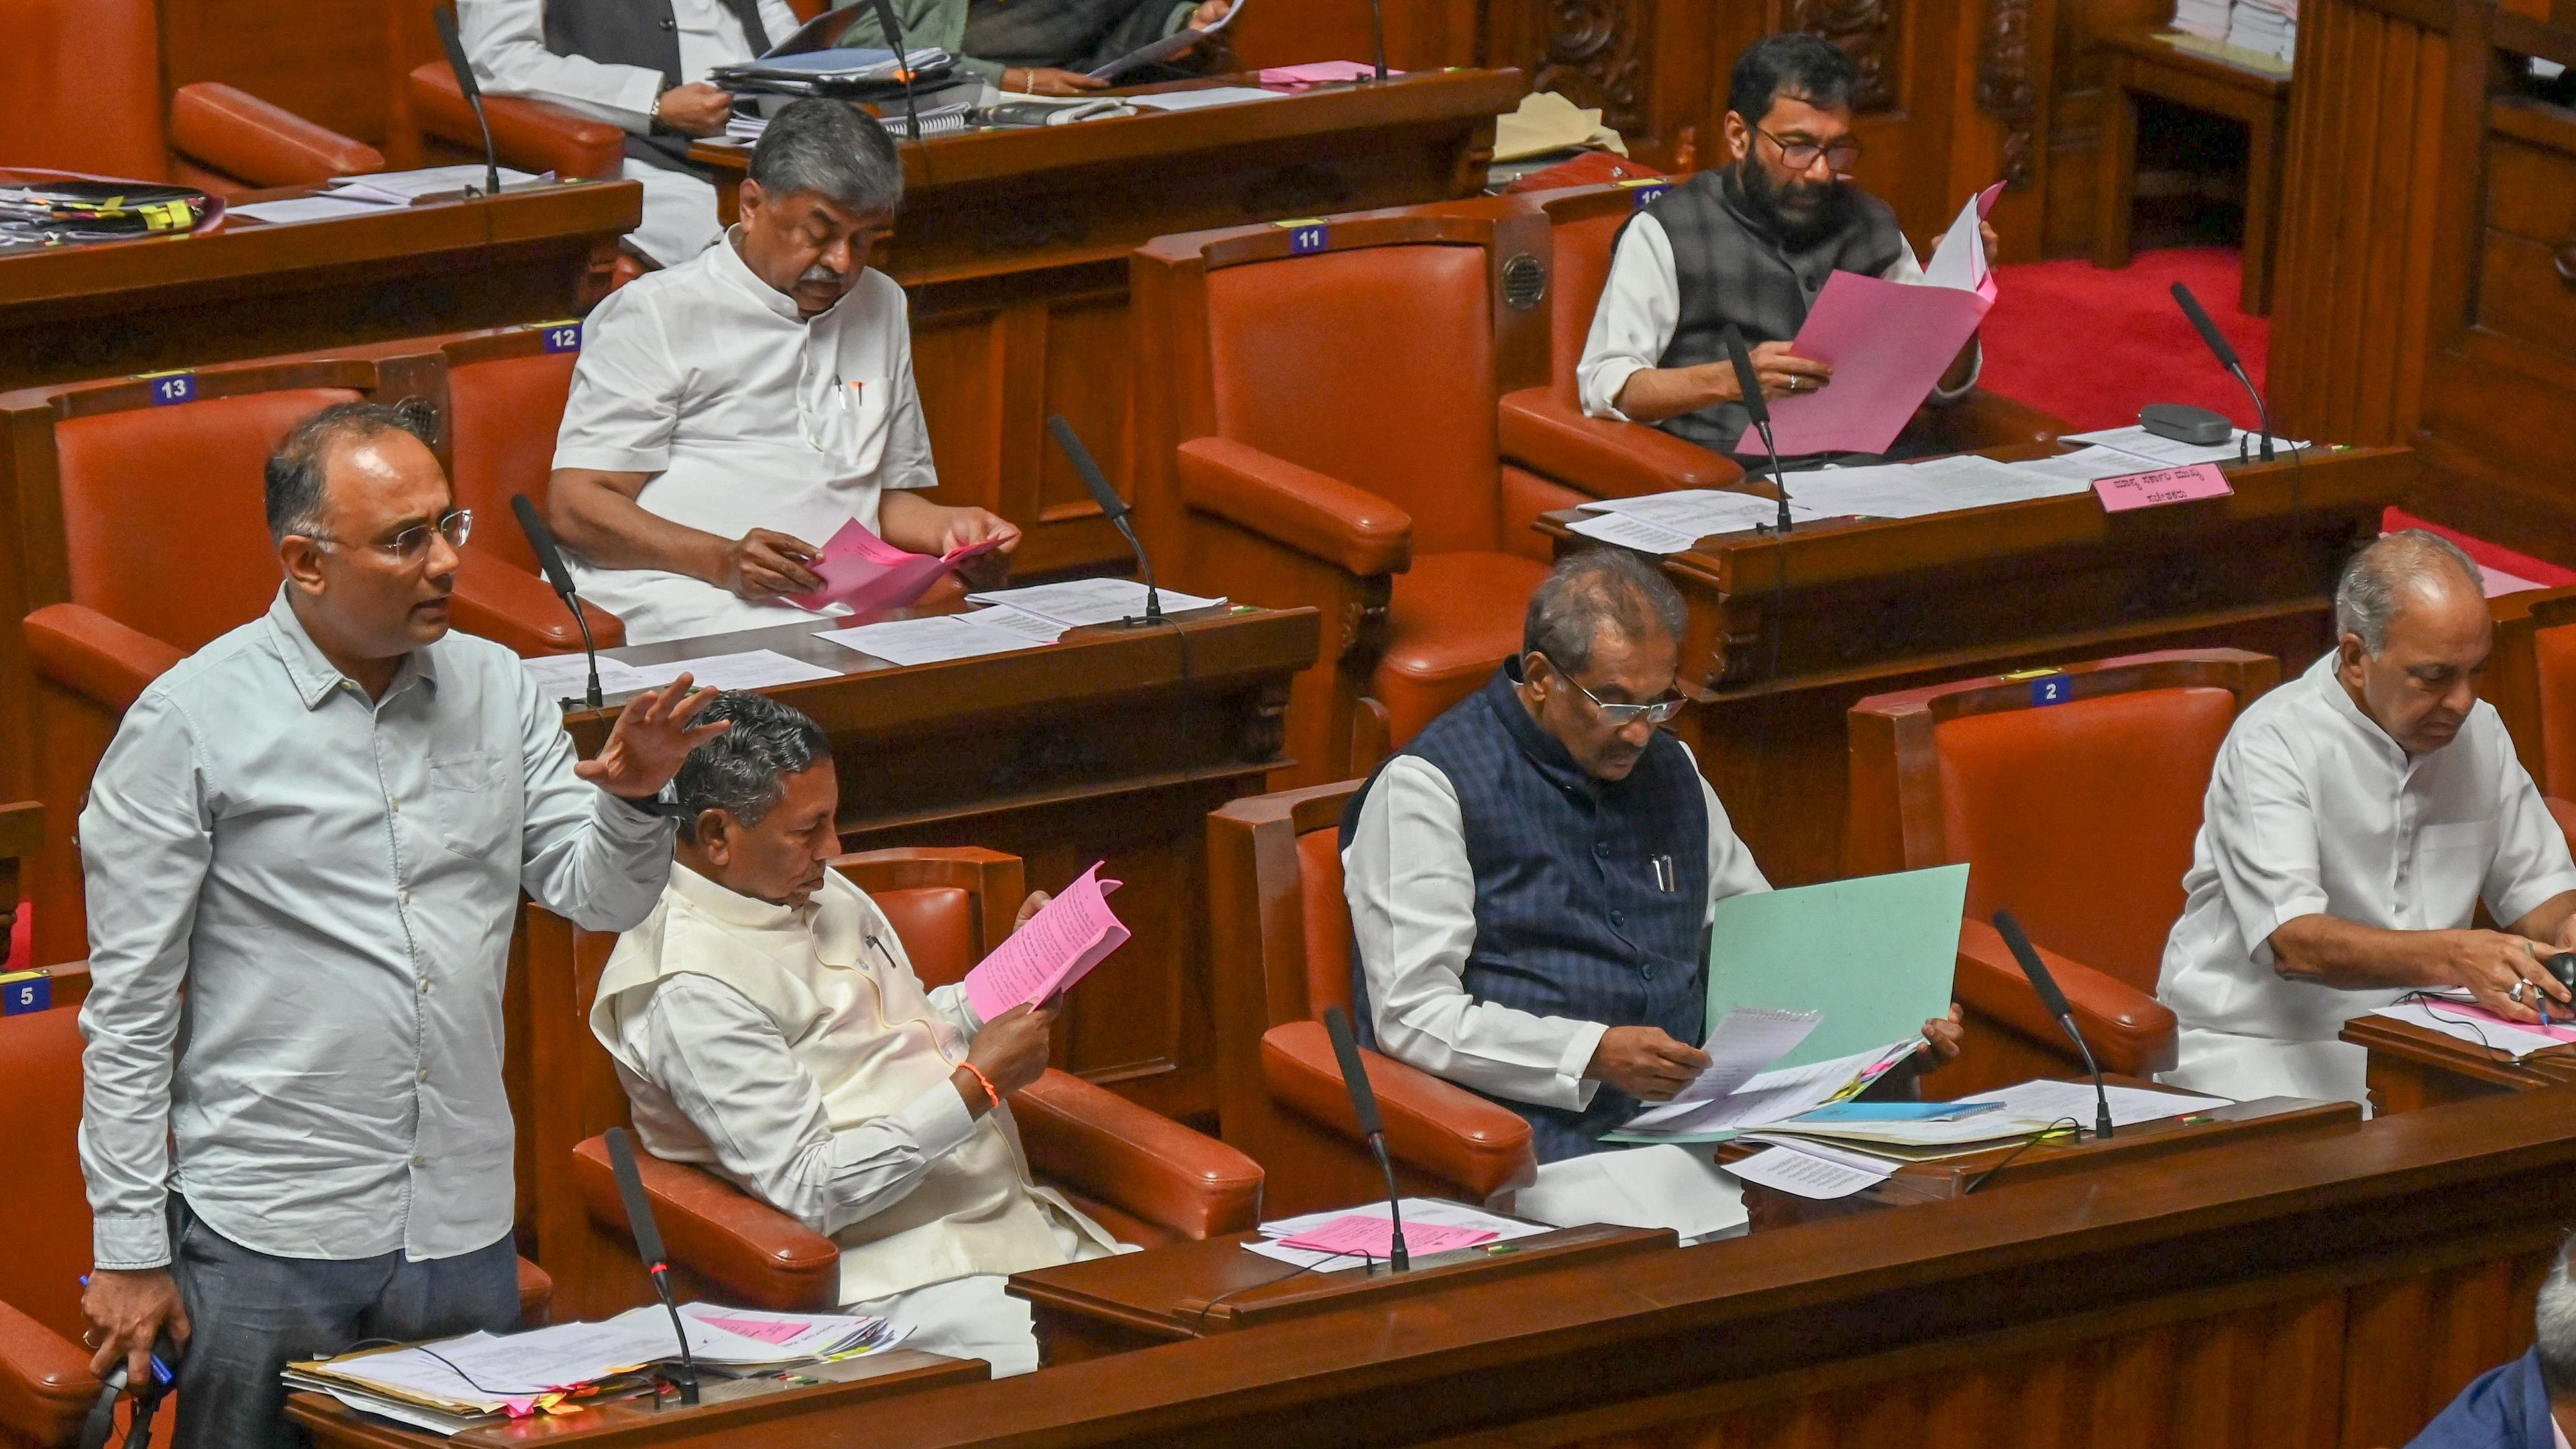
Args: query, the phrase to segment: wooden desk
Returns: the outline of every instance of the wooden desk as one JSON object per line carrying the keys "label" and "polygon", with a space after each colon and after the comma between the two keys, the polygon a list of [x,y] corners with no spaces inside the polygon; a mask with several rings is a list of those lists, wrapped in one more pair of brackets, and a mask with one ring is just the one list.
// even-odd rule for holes
{"label": "wooden desk", "polygon": [[468,1430],[451,1438],[355,1411],[321,1392],[290,1393],[287,1413],[323,1449],[354,1445],[367,1449],[426,1449],[430,1446],[458,1446],[462,1449],[501,1449],[505,1446],[662,1442],[679,1435],[743,1431],[803,1414],[869,1402],[926,1388],[988,1381],[989,1364],[897,1348],[854,1360],[797,1370],[798,1376],[825,1382],[792,1386],[770,1377],[733,1379],[701,1374],[701,1403],[691,1407],[672,1400],[657,1402],[641,1394],[601,1400],[577,1414],[540,1416]]}
{"label": "wooden desk", "polygon": [[1327,1312],[1364,1300],[1373,1304],[1528,1273],[1678,1246],[1673,1232],[1594,1224],[1416,1259],[1402,1276],[1379,1268],[1303,1272],[1243,1249],[1253,1233],[1175,1244],[1130,1254],[1013,1275],[1007,1291],[1030,1302],[1045,1363],[1057,1365]]}
{"label": "wooden desk", "polygon": [[[1866,695],[1967,677],[2161,648],[2231,646],[2276,655],[2287,679],[2329,646],[2332,588],[2349,553],[2378,535],[2382,513],[2413,476],[2412,456],[2395,448],[2323,453],[2308,462],[2229,466],[2232,497],[2108,516],[2090,492],[1904,520],[1801,523],[1785,540],[1747,532],[1714,536],[1661,562],[1690,605],[1682,671],[1717,698],[1674,722],[1772,882],[1783,886],[1900,867],[1902,862],[1846,859],[1843,843],[1848,787],[1846,710]],[[1598,544],[1567,531],[1576,514],[1558,512],[1539,521],[1561,553]],[[2040,450],[1994,450],[2002,458]]]}
{"label": "wooden desk", "polygon": [[2241,258],[2240,310],[2262,316],[2270,310],[2272,257],[2280,221],[2291,84],[2286,64],[2277,71],[2261,69],[2176,43],[2172,32],[2156,27],[2117,31],[2104,40],[2105,75],[2092,259],[2097,267],[2116,268],[2128,265],[2135,186],[2138,97],[2150,96],[2238,121],[2247,127],[2247,166]]}
{"label": "wooden desk", "polygon": [[[614,181],[571,184],[477,200],[388,208],[377,214],[282,225],[229,216],[213,234],[0,253],[0,390],[163,370],[584,313],[605,291],[619,236],[640,220],[640,186]],[[251,193],[244,201],[294,197],[306,189]]]}
{"label": "wooden desk", "polygon": [[[1384,85],[1331,85],[1270,101],[1025,130],[989,130],[901,145],[907,196],[884,269],[910,291],[916,376],[940,469],[939,502],[987,507],[1028,531],[1016,564],[1030,574],[1126,559],[1129,551],[1044,434],[1045,416],[1061,413],[1075,425],[1112,481],[1132,475],[1127,253],[1154,237],[1193,230],[1470,197],[1483,189],[1497,114],[1514,109],[1526,88],[1518,71],[1468,70],[1414,74]],[[716,168],[721,212],[730,221],[749,146],[703,141],[691,153]],[[1153,91],[1217,83],[1181,82]]]}
{"label": "wooden desk", "polygon": [[2365,1014],[2348,1022],[2337,1039],[2367,1049],[2366,1081],[2374,1112],[2383,1115],[2411,1112],[2448,1102],[2576,1084],[2576,1045],[2551,1048],[2517,1061],[2506,1054],[2409,1022]]}

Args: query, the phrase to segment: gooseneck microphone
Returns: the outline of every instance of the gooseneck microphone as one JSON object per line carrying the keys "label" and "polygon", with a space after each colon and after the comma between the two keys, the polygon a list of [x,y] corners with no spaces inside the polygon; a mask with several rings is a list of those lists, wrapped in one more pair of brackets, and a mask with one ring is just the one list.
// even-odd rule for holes
{"label": "gooseneck microphone", "polygon": [[[1386,83],[1388,76],[1382,8],[1383,0],[1371,0],[1374,82],[1380,84]],[[1239,5],[1244,0],[1236,0]]]}
{"label": "gooseneck microphone", "polygon": [[681,1366],[677,1379],[682,1404],[695,1405],[700,1401],[693,1356],[667,1280],[668,1262],[651,1205],[642,1185],[631,1143],[624,1128],[611,1128],[606,1134],[606,1143],[631,1232],[660,1301],[666,1309],[679,1343]]}
{"label": "gooseneck microphone", "polygon": [[1385,1142],[1383,1121],[1346,1014],[1338,1005],[1325,1010],[1325,1022],[1359,1128],[1382,1169],[1387,1187],[1391,1234],[1389,1264],[1391,1272],[1409,1272],[1409,1257],[1400,1217],[1401,1196]]}
{"label": "gooseneck microphone", "polygon": [[1723,341],[1738,383],[1740,398],[1751,423],[1758,431],[1771,458],[1773,479],[1779,502],[1776,528],[1783,535],[1792,530],[1790,503],[1780,459],[1774,441],[1767,401],[1763,395],[1759,378],[1740,330],[1730,322],[1723,331]]}
{"label": "gooseneck microphone", "polygon": [[568,606],[581,632],[588,664],[586,703],[589,709],[601,709],[603,701],[595,643],[571,577],[553,535],[532,501],[524,493],[513,496],[511,506],[518,522],[552,587]]}
{"label": "gooseneck microphone", "polygon": [[2043,1006],[2054,1017],[2077,1046],[2092,1077],[2097,1093],[2096,1136],[2107,1141],[2114,1135],[2103,1076],[2073,1017],[2072,1007],[2019,924],[2009,911],[1997,909],[1991,921],[2020,965]]}
{"label": "gooseneck microphone", "polygon": [[917,144],[922,140],[914,88],[914,78],[905,36],[891,0],[873,0],[873,10],[895,56],[898,77],[902,82],[909,138]]}
{"label": "gooseneck microphone", "polygon": [[432,10],[433,21],[455,80],[473,112],[482,134],[487,166],[486,196],[498,196],[501,191],[496,150],[488,124],[479,87],[460,40],[453,6],[441,5]]}
{"label": "gooseneck microphone", "polygon": [[1046,423],[1055,441],[1103,513],[1130,544],[1144,578],[1146,589],[1146,613],[1141,619],[1129,618],[1125,623],[1159,624],[1164,621],[1151,560],[1128,519],[1131,507],[1112,487],[1068,421],[1060,415],[1050,415]]}
{"label": "gooseneck microphone", "polygon": [[2256,407],[2261,433],[2259,460],[2266,462],[2275,461],[2274,437],[2266,402],[2261,392],[2252,382],[2238,355],[2184,283],[2177,282],[2171,285],[2171,293],[2216,359],[2242,384]]}

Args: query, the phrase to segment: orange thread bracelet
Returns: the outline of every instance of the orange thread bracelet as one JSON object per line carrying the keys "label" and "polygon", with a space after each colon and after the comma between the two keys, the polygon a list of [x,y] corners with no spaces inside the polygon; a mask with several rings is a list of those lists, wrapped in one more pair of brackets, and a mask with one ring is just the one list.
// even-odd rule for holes
{"label": "orange thread bracelet", "polygon": [[989,1078],[969,1061],[961,1061],[959,1065],[973,1076],[987,1093],[989,1106],[997,1109],[1001,1102],[1001,1095]]}

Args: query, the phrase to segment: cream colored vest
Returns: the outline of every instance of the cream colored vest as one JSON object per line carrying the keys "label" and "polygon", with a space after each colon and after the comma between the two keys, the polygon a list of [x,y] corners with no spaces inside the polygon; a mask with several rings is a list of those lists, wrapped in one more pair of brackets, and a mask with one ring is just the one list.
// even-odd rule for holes
{"label": "cream colored vest", "polygon": [[[620,1046],[624,1014],[641,1010],[659,979],[687,971],[733,986],[775,1022],[795,1059],[815,1079],[834,1133],[893,1113],[948,1080],[968,1049],[966,1039],[930,1004],[891,925],[864,892],[834,871],[810,905],[794,910],[736,894],[675,863],[671,883],[647,920],[621,937],[600,980],[592,1013],[593,1032],[629,1070],[644,1075]],[[996,1107],[963,1145],[939,1160],[908,1195],[834,1234],[842,1249],[841,1301],[851,1304],[969,1275],[1012,1273],[1067,1262],[1050,1215],[1112,1252],[1115,1240],[1052,1191],[1033,1183],[1008,1107]]]}

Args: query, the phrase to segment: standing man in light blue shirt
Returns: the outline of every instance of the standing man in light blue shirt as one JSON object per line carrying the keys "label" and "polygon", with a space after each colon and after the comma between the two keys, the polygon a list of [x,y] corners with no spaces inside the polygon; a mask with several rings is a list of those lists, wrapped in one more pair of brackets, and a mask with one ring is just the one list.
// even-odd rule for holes
{"label": "standing man in light blue shirt", "polygon": [[693,746],[727,727],[690,723],[713,695],[690,697],[688,677],[628,704],[597,759],[576,762],[558,711],[506,648],[449,631],[449,593],[473,517],[457,507],[415,410],[352,402],[324,410],[290,433],[268,465],[266,506],[286,582],[267,615],[216,640],[151,685],[123,719],[80,820],[92,950],[81,1152],[93,1214],[96,1269],[83,1303],[101,1372],[124,1357],[139,1379],[157,1329],[185,1342],[176,1439],[181,1447],[298,1444],[283,1415],[282,1365],[378,1337],[408,1339],[515,1325],[512,1122],[501,1082],[503,978],[520,889],[591,930],[625,930],[649,913],[668,875],[672,829],[649,806]]}

